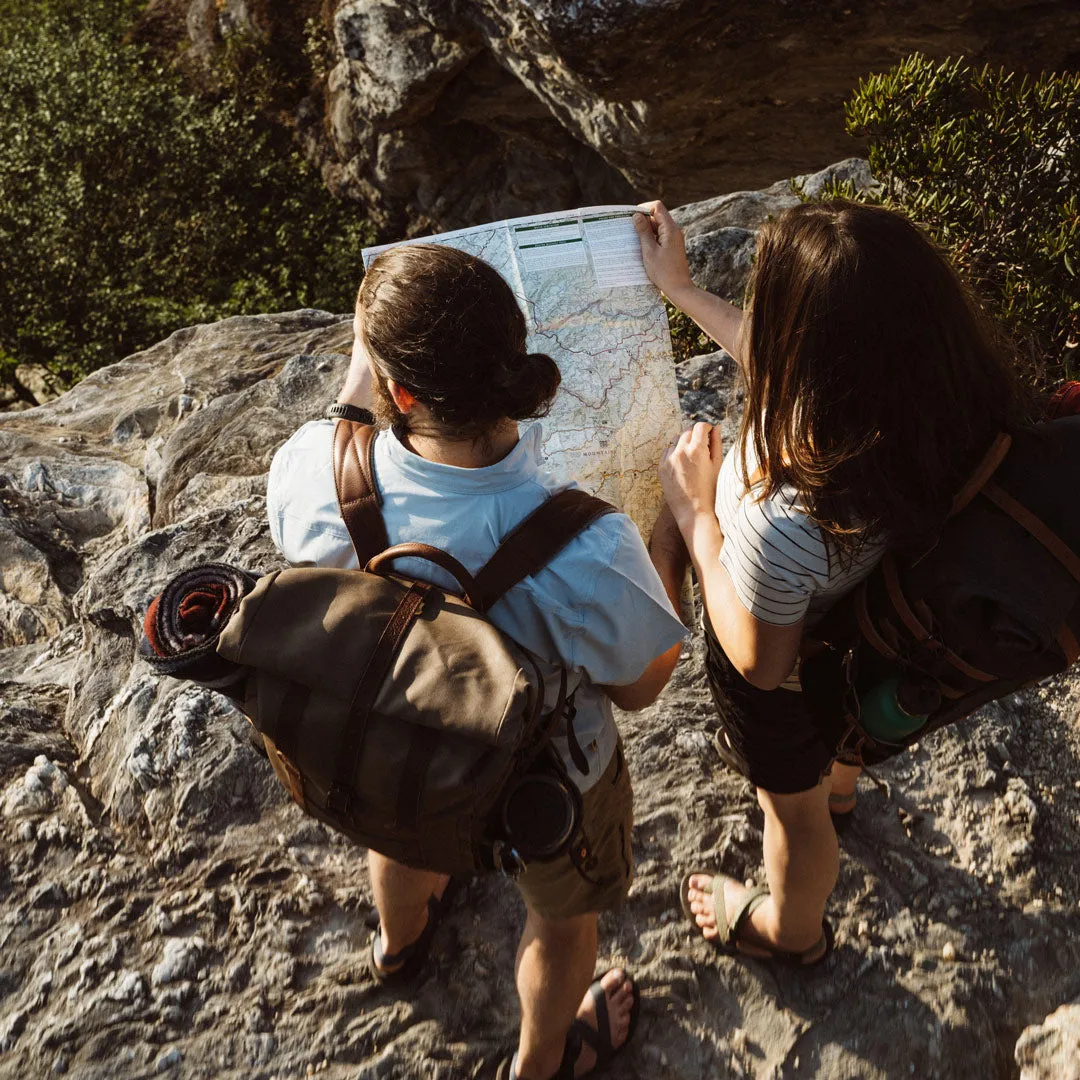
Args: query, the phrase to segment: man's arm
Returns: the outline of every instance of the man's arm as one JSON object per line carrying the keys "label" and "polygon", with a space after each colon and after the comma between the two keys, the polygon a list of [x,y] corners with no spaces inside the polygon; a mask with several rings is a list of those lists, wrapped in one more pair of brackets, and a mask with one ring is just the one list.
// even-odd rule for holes
{"label": "man's arm", "polygon": [[[683,584],[689,564],[689,557],[676,523],[666,505],[657,519],[649,544],[650,557],[674,609],[678,612]],[[652,660],[635,682],[619,686],[607,686],[601,687],[616,706],[625,711],[637,711],[653,703],[669,680],[681,653],[683,643],[679,642]]]}

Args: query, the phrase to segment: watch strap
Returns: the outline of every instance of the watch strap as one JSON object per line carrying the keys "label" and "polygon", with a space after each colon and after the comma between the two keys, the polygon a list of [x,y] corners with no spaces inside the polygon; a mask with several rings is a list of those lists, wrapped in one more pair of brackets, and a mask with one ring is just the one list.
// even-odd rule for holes
{"label": "watch strap", "polygon": [[375,417],[371,410],[346,403],[336,403],[327,407],[324,415],[328,418],[335,419],[342,419],[369,426],[375,426]]}

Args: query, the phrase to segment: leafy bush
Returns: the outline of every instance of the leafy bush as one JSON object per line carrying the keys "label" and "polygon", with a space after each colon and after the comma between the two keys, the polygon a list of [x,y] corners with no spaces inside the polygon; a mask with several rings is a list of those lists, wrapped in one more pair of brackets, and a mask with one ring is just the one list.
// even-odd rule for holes
{"label": "leafy bush", "polygon": [[868,140],[870,167],[883,184],[881,192],[857,194],[851,189],[826,192],[878,202],[902,211],[924,226],[951,254],[994,315],[1008,328],[1027,360],[1032,381],[1041,385],[1078,374],[1080,325],[1080,74],[1046,75],[1034,80],[1000,70],[971,68],[958,59],[937,63],[916,54],[889,72],[864,78],[846,107],[847,131]]}
{"label": "leafy bush", "polygon": [[373,234],[354,206],[332,199],[315,171],[292,150],[288,132],[258,119],[243,94],[232,93],[210,102],[193,97],[178,75],[124,36],[140,6],[135,0],[86,0],[75,6],[63,0],[0,1],[0,208],[0,381],[10,382],[16,362],[40,362],[65,383],[147,346],[180,327],[236,314],[311,306],[350,311],[362,270],[360,250]]}
{"label": "leafy bush", "polygon": [[664,303],[667,314],[674,361],[677,364],[695,356],[714,351],[719,347],[709,336],[696,325],[690,317],[673,306],[664,297]]}

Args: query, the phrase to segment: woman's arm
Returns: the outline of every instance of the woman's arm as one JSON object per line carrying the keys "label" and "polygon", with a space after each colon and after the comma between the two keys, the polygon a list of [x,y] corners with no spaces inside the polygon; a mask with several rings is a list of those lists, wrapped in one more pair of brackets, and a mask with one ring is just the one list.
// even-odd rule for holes
{"label": "woman's arm", "polygon": [[715,511],[716,488],[723,457],[720,430],[700,422],[680,437],[661,463],[661,478],[666,498],[690,554],[701,588],[703,601],[717,639],[734,666],[750,684],[764,690],[776,689],[787,677],[794,667],[802,634],[803,620],[783,627],[764,622],[750,614],[737,595],[727,570],[719,561],[724,539]]}
{"label": "woman's arm", "polygon": [[738,358],[738,341],[744,315],[741,309],[693,284],[688,267],[683,234],[661,201],[642,204],[643,213],[634,215],[633,221],[639,236],[645,269],[650,279],[663,293],[672,304],[688,315],[711,338],[719,344],[733,357]]}

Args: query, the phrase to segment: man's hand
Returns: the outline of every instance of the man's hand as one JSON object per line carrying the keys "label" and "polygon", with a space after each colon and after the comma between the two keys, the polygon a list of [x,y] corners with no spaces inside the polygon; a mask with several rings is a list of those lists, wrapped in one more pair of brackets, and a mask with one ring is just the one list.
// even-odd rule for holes
{"label": "man's hand", "polygon": [[704,422],[700,422],[681,434],[673,447],[666,452],[660,463],[660,476],[665,498],[683,537],[693,553],[692,536],[696,520],[701,517],[715,520],[715,507],[717,483],[723,459],[723,449],[720,429]]}
{"label": "man's hand", "polygon": [[694,289],[691,279],[686,254],[683,233],[660,200],[640,205],[641,212],[634,215],[632,220],[639,237],[645,270],[651,281],[675,304],[675,297]]}

